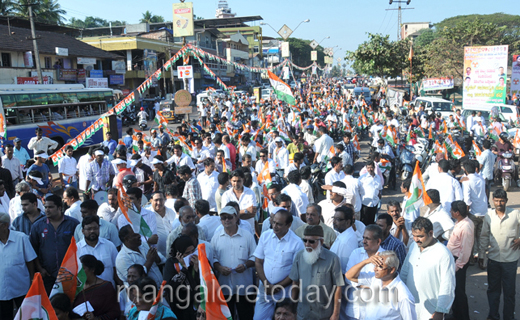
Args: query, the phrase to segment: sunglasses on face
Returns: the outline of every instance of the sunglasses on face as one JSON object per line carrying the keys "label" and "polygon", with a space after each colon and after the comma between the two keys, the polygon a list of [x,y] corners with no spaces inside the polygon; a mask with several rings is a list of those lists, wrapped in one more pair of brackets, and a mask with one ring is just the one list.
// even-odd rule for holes
{"label": "sunglasses on face", "polygon": [[304,243],[315,244],[317,240],[307,239],[302,239]]}
{"label": "sunglasses on face", "polygon": [[220,217],[221,221],[228,220],[232,220],[233,218],[233,216],[222,216]]}

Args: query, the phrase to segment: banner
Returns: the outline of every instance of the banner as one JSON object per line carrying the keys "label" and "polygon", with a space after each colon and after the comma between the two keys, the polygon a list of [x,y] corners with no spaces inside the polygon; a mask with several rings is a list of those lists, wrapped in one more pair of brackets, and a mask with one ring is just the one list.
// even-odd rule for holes
{"label": "banner", "polygon": [[317,61],[317,51],[311,51],[311,61]]}
{"label": "banner", "polygon": [[193,10],[193,2],[186,2],[182,3],[173,3],[173,25],[174,37],[189,37],[194,35]]}
{"label": "banner", "polygon": [[439,90],[450,89],[454,88],[454,81],[452,77],[447,77],[443,78],[430,78],[422,80],[422,84],[424,92],[425,91],[430,91]]}
{"label": "banner", "polygon": [[505,103],[506,93],[508,45],[498,46],[464,47],[464,70],[463,101],[463,107],[466,108],[487,103],[497,103],[501,104]]}
{"label": "banner", "polygon": [[282,58],[286,58],[290,57],[289,42],[281,42],[281,50]]}
{"label": "banner", "polygon": [[516,95],[517,99],[519,97],[520,91],[520,55],[514,55],[513,58],[512,69],[510,94],[511,96]]}

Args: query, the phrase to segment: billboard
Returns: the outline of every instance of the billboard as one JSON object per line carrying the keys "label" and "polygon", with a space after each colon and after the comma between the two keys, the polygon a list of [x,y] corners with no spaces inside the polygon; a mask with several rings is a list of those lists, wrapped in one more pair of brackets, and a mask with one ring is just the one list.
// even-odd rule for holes
{"label": "billboard", "polygon": [[173,25],[174,37],[188,37],[194,35],[193,12],[193,2],[186,2],[182,3],[173,3]]}
{"label": "billboard", "polygon": [[145,72],[145,77],[147,78],[151,76],[157,69],[157,55],[155,51],[147,49],[145,49],[143,54],[144,58],[143,60]]}
{"label": "billboard", "polygon": [[311,61],[317,61],[317,51],[313,50],[312,52],[311,50]]}
{"label": "billboard", "polygon": [[289,42],[284,42],[286,41],[282,42],[281,43],[281,52],[282,58],[286,58],[290,57]]}
{"label": "billboard", "polygon": [[86,88],[108,88],[108,78],[86,78]]}
{"label": "billboard", "polygon": [[512,68],[511,81],[510,95],[513,96],[514,94],[518,98],[520,94],[520,55],[514,55],[513,58]]}
{"label": "billboard", "polygon": [[125,76],[121,74],[111,74],[113,75],[109,75],[109,81],[110,85],[124,85]]}
{"label": "billboard", "polygon": [[422,80],[422,84],[424,92],[425,91],[430,91],[439,90],[450,89],[454,88],[454,82],[453,78],[449,77],[444,77],[442,78],[429,78]]}
{"label": "billboard", "polygon": [[463,104],[464,108],[486,103],[505,103],[506,93],[508,45],[496,46],[464,47]]}

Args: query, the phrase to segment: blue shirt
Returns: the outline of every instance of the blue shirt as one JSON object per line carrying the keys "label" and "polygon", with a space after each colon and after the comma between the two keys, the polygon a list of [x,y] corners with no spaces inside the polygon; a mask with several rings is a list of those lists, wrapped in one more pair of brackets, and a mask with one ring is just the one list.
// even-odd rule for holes
{"label": "blue shirt", "polygon": [[17,231],[22,232],[29,236],[33,224],[40,220],[40,219],[45,218],[45,214],[40,214],[40,216],[36,218],[37,219],[33,222],[32,223],[25,213],[22,213],[22,214],[15,218],[15,219],[12,223],[10,229],[13,230]]}
{"label": "blue shirt", "polygon": [[41,219],[34,223],[31,229],[30,236],[30,240],[35,252],[37,253],[40,264],[52,277],[57,277],[57,275],[63,259],[70,244],[76,227],[80,221],[65,215],[64,218],[56,231],[48,218]]}
{"label": "blue shirt", "polygon": [[127,149],[131,149],[133,144],[133,140],[132,136],[128,135],[127,134],[124,138],[123,136],[123,142],[127,148]]}
{"label": "blue shirt", "polygon": [[19,151],[15,146],[13,156],[20,160],[21,164],[25,166],[26,162],[31,159],[26,149],[22,147],[21,146]]}
{"label": "blue shirt", "polygon": [[49,174],[50,170],[48,166],[45,163],[41,165],[43,166],[39,166],[35,164],[31,165],[27,171],[28,175],[31,171],[36,171],[41,172],[43,177],[42,178],[43,186],[40,187],[44,188],[47,188],[49,184]]}
{"label": "blue shirt", "polygon": [[115,140],[111,139],[110,140],[106,141],[108,140],[103,141],[102,145],[104,146],[102,147],[108,147],[109,149],[109,154],[112,155],[114,153],[117,146],[117,142]]}

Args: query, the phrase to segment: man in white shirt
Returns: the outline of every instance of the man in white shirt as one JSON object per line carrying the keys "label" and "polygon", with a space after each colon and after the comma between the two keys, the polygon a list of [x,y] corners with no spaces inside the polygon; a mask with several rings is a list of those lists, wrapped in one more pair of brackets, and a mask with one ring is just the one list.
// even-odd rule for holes
{"label": "man in white shirt", "polygon": [[412,223],[412,232],[414,240],[401,270],[400,276],[414,297],[416,304],[417,319],[422,320],[435,319],[433,320],[444,319],[444,315],[449,313],[455,294],[455,266],[454,259],[450,251],[442,244],[433,237],[433,225],[429,219],[423,217],[419,217]]}
{"label": "man in white shirt", "polygon": [[309,202],[307,195],[303,192],[301,190],[299,186],[301,182],[301,176],[300,171],[297,170],[290,172],[288,177],[289,185],[284,188],[281,192],[285,194],[289,195],[297,210],[298,216],[305,214],[307,206]]}
{"label": "man in white shirt", "polygon": [[253,235],[238,226],[239,219],[235,209],[230,206],[225,206],[220,213],[220,217],[212,217],[221,221],[223,229],[211,237],[211,244],[213,251],[214,265],[214,269],[218,271],[218,279],[219,283],[222,287],[222,293],[228,302],[228,306],[233,315],[236,309],[240,319],[253,319],[254,313],[254,298],[248,295],[247,288],[253,285],[253,271],[252,269],[255,265],[255,261],[254,253],[257,246]]}
{"label": "man in white shirt", "polygon": [[150,200],[151,206],[151,210],[155,215],[157,227],[157,233],[158,237],[157,248],[162,255],[166,257],[170,249],[166,246],[168,236],[172,230],[173,223],[176,219],[176,215],[173,210],[165,206],[165,195],[161,192],[157,192],[152,195]]}
{"label": "man in white shirt", "polygon": [[58,165],[58,170],[63,187],[71,186],[77,188],[78,186],[78,175],[77,162],[73,155],[74,148],[70,145],[67,145],[65,149],[65,156],[59,160]]}
{"label": "man in white shirt", "polygon": [[239,158],[239,162],[242,162],[245,155],[248,154],[250,155],[253,162],[256,161],[256,147],[249,142],[251,142],[249,134],[244,134],[240,140],[238,150],[237,150]]}
{"label": "man in white shirt", "polygon": [[362,187],[361,190],[361,197],[362,207],[360,213],[360,221],[367,225],[373,224],[375,221],[375,216],[378,210],[378,206],[380,201],[379,194],[383,183],[380,177],[375,172],[375,163],[372,161],[367,162],[365,167],[367,172],[361,175],[359,179],[359,182]]}
{"label": "man in white shirt", "polygon": [[[399,276],[397,271],[399,267],[399,261],[394,251],[385,251],[366,259],[355,265],[347,271],[346,275],[347,279],[364,287],[368,287],[371,293],[367,295],[364,291],[359,298],[365,303],[364,308],[364,319],[369,320],[392,319],[416,319],[415,302],[414,297]],[[362,273],[363,268],[368,265],[375,265],[373,276]],[[382,293],[384,289],[388,289],[388,296],[373,294],[373,291]]]}
{"label": "man in white shirt", "polygon": [[95,147],[93,146],[91,147],[90,147],[87,153],[79,158],[77,166],[78,171],[79,175],[79,190],[86,191],[87,191],[87,173],[89,166],[90,162],[94,160],[94,155]]}
{"label": "man in white shirt", "polygon": [[369,131],[369,135],[372,139],[372,147],[377,148],[377,143],[380,138],[379,134],[381,130],[383,130],[384,126],[380,124],[380,120],[378,119],[376,119],[374,125],[372,125]]}
{"label": "man in white shirt", "polygon": [[[332,228],[333,224],[334,210],[338,207],[348,204],[352,205],[353,200],[353,196],[347,193],[344,197],[344,193],[337,193],[331,190],[330,195],[330,199],[324,199],[317,204],[322,208],[322,216],[325,224]],[[344,190],[346,186],[343,182],[339,181],[335,181],[331,186],[325,189],[339,188]]]}
{"label": "man in white shirt", "polygon": [[287,167],[289,166],[289,153],[285,146],[283,141],[281,137],[278,137],[274,139],[276,146],[273,153],[273,159],[275,163],[277,171],[278,170],[283,170]]}
{"label": "man in white shirt", "polygon": [[339,257],[342,269],[342,273],[345,274],[347,270],[348,261],[351,254],[354,250],[358,248],[358,242],[355,229],[354,231],[355,224],[354,221],[354,213],[352,209],[346,206],[336,207],[333,218],[333,226],[335,231],[339,234],[330,249],[333,252]]}
{"label": "man in white shirt", "polygon": [[[21,203],[21,196],[26,193],[31,193],[32,189],[30,185],[25,181],[21,181],[15,186],[16,196],[10,200],[9,205],[9,215],[12,223],[19,216],[24,212]],[[37,199],[37,206],[41,213],[45,214],[45,210],[42,202],[40,199]]]}
{"label": "man in white shirt", "polygon": [[196,146],[192,149],[191,153],[191,157],[196,161],[195,165],[199,172],[204,170],[204,160],[211,157],[208,149],[207,148],[203,146],[201,138],[196,138],[194,142]]}
{"label": "man in white shirt", "polygon": [[[324,181],[325,179],[325,185],[332,185],[334,182],[339,181],[345,178],[345,173],[343,171],[343,163],[341,158],[336,156],[335,156],[330,159],[330,164],[332,168],[325,176]],[[330,192],[327,192],[327,198],[330,198]]]}
{"label": "man in white shirt", "polygon": [[461,179],[462,188],[464,201],[469,208],[469,219],[474,223],[474,238],[473,255],[477,255],[480,242],[480,234],[484,218],[488,210],[488,201],[485,188],[486,182],[481,176],[476,174],[476,166],[474,162],[470,160],[463,163],[463,168],[465,172],[466,176]]}
{"label": "man in white shirt", "polygon": [[[152,232],[152,236],[147,239],[143,234],[142,238],[143,242],[145,242],[150,246],[156,245],[158,243],[157,224],[156,220],[155,213],[147,209],[141,207],[142,201],[142,190],[137,187],[131,187],[126,191],[129,198],[132,202],[134,206],[137,213],[140,214]],[[118,218],[118,227],[120,230],[125,226],[130,224],[124,215],[120,215]]]}
{"label": "man in white shirt", "polygon": [[122,213],[119,207],[117,198],[117,194],[118,190],[116,188],[112,188],[107,191],[107,202],[101,204],[98,209],[97,215],[102,219],[113,224],[117,227],[118,218]]}
{"label": "man in white shirt", "polygon": [[290,229],[293,217],[287,210],[280,210],[275,215],[273,219],[273,229],[263,233],[260,238],[258,245],[254,253],[256,259],[255,264],[260,282],[258,297],[254,311],[254,320],[260,320],[271,319],[274,313],[276,301],[283,297],[289,296],[292,282],[289,276],[293,263],[295,257],[298,252],[305,248],[300,238]]}
{"label": "man in white shirt", "polygon": [[472,111],[470,116],[467,117],[466,125],[467,123],[467,128],[471,130],[476,122],[475,119],[476,115],[476,111]]}
{"label": "man in white shirt", "polygon": [[221,225],[219,217],[210,215],[210,206],[208,201],[202,199],[198,199],[195,204],[195,213],[199,219],[198,226],[205,230],[206,238],[209,242],[213,237],[217,228]]}
{"label": "man in white shirt", "polygon": [[176,167],[178,168],[184,165],[185,165],[189,166],[192,170],[195,169],[195,165],[194,165],[191,157],[183,153],[181,145],[175,145],[174,148],[174,155],[167,160],[166,161],[167,164],[175,163]]}
{"label": "man in white shirt", "polygon": [[217,206],[216,202],[215,197],[216,192],[219,186],[218,179],[218,173],[215,169],[215,162],[212,158],[208,158],[204,160],[204,170],[198,174],[197,179],[200,185],[202,195],[202,199],[207,200],[209,203],[211,212],[217,212]]}
{"label": "man in white shirt", "polygon": [[8,144],[6,147],[6,155],[2,157],[2,167],[8,169],[11,173],[12,178],[13,186],[16,186],[18,182],[23,181],[22,165],[19,159],[14,156],[14,149],[13,145]]}
{"label": "man in white shirt", "polygon": [[[116,248],[118,248],[121,246],[121,242],[118,236],[118,231],[117,227],[107,221],[100,219],[98,224],[99,226],[99,237],[107,240],[113,243]],[[99,207],[96,201],[91,199],[87,199],[81,203],[80,208],[81,212],[82,220],[87,217],[96,216],[97,218],[97,211]],[[74,236],[77,243],[84,238],[84,234],[82,232],[82,227],[81,223],[76,226]]]}
{"label": "man in white shirt", "polygon": [[[438,191],[434,189],[427,190],[427,195],[431,198],[432,203],[420,208],[420,216],[427,218],[432,222],[433,226],[433,233],[435,238],[441,242],[448,241],[451,235],[454,225],[455,225],[450,213],[443,208],[440,202],[440,195]],[[411,231],[410,227],[407,229]]]}
{"label": "man in white shirt", "polygon": [[230,180],[232,188],[223,193],[221,201],[222,205],[226,204],[231,201],[238,202],[240,209],[239,215],[240,219],[245,220],[250,223],[253,230],[255,230],[254,219],[256,214],[256,210],[258,203],[255,193],[250,189],[243,185],[244,179],[244,173],[240,170],[234,170],[230,175]]}
{"label": "man in white shirt", "polygon": [[153,279],[159,287],[163,280],[162,275],[158,267],[158,264],[164,263],[166,259],[159,253],[155,247],[149,247],[147,243],[141,241],[141,236],[139,233],[135,233],[130,225],[126,225],[119,230],[119,237],[123,244],[121,249],[116,258],[116,264],[117,276],[124,282],[125,286],[129,286],[127,279],[127,272],[129,267],[134,264],[139,264],[143,266],[147,275]]}
{"label": "man in white shirt", "polygon": [[82,203],[82,202],[79,198],[79,194],[77,189],[73,187],[69,187],[67,188],[66,188],[63,194],[63,201],[66,203],[69,208],[65,211],[65,215],[69,216],[76,219],[77,220],[81,223],[82,219],[82,216],[80,207]]}
{"label": "man in white shirt", "polygon": [[459,182],[448,174],[450,167],[450,163],[446,160],[439,160],[439,175],[434,178],[429,180],[426,189],[435,189],[439,191],[441,199],[442,206],[445,208],[451,208],[451,202],[457,200],[462,200],[463,198],[462,190]]}
{"label": "man in white shirt", "polygon": [[271,173],[275,173],[276,171],[276,165],[274,161],[272,159],[268,158],[268,150],[266,149],[262,149],[259,153],[259,161],[256,162],[255,169],[257,176],[261,176],[260,175],[267,164],[269,167],[269,172]]}
{"label": "man in white shirt", "polygon": [[35,155],[36,155],[38,151],[44,151],[45,153],[52,154],[52,153],[53,152],[49,153],[49,148],[52,150],[56,149],[59,145],[58,142],[51,139],[47,137],[43,137],[43,131],[39,126],[36,130],[36,137],[31,138],[27,145],[28,149],[29,149],[33,150],[34,154]]}
{"label": "man in white shirt", "polygon": [[329,154],[329,151],[331,147],[334,143],[333,139],[327,134],[327,130],[324,126],[320,126],[318,130],[318,136],[319,138],[315,141],[314,146],[315,155],[314,158],[313,163],[316,163],[320,161],[326,156]]}
{"label": "man in white shirt", "polygon": [[78,265],[80,265],[80,258],[84,255],[92,255],[104,264],[104,270],[102,274],[97,277],[102,279],[111,282],[114,288],[116,284],[121,285],[122,281],[117,277],[116,264],[116,260],[118,252],[116,246],[110,241],[101,237],[100,236],[100,218],[96,215],[86,217],[78,227],[80,228],[84,238],[77,242],[77,251]]}
{"label": "man in white shirt", "polygon": [[[363,236],[363,246],[354,250],[349,257],[346,271],[350,270],[352,267],[365,260],[374,256],[379,252],[383,252],[385,250],[380,247],[383,235],[382,229],[378,226],[373,224],[366,226]],[[362,315],[364,314],[364,303],[358,299],[354,301],[355,291],[359,291],[360,284],[351,281],[347,279],[347,286],[350,284],[348,291],[346,292],[347,296],[341,299],[344,303],[342,302],[341,314],[340,319],[362,319]],[[360,274],[367,277],[374,276],[375,265],[371,263],[366,265],[361,269]]]}
{"label": "man in white shirt", "polygon": [[[292,171],[299,171],[304,161],[304,154],[300,152],[297,152],[293,154],[293,161],[285,168],[284,173],[284,178],[287,178],[289,173]],[[289,159],[290,161],[290,157],[289,155]]]}

